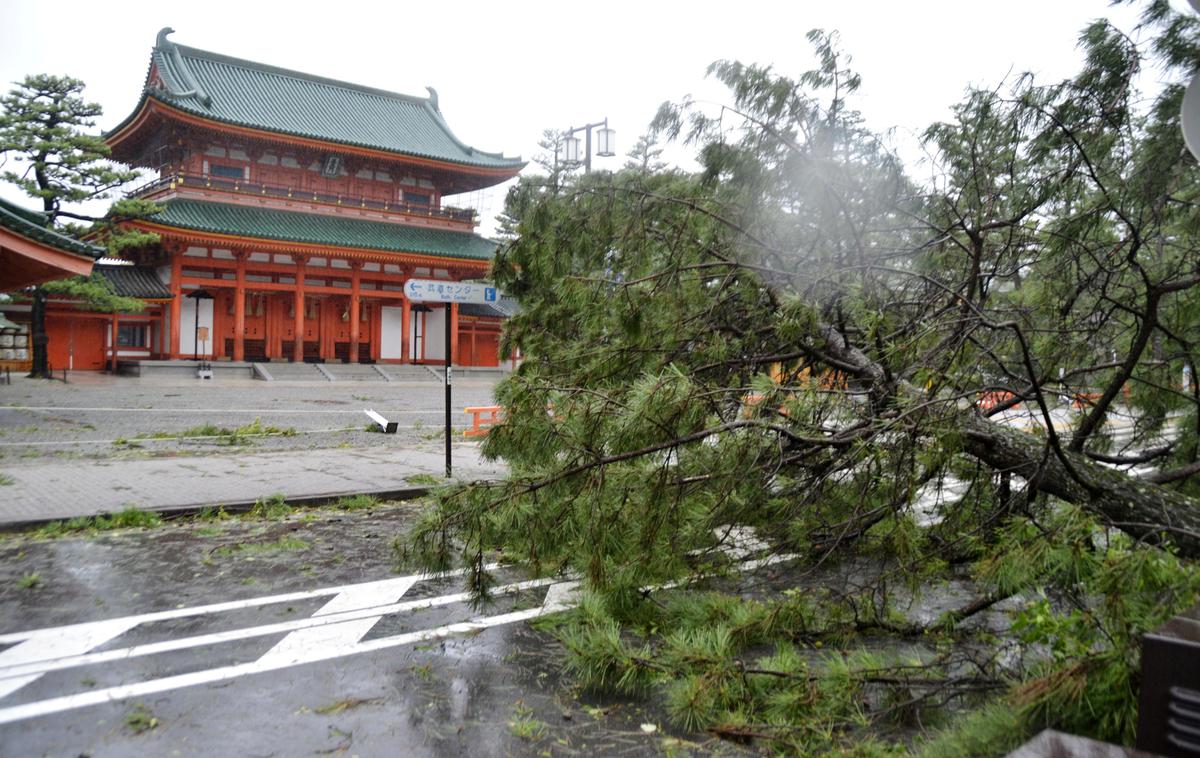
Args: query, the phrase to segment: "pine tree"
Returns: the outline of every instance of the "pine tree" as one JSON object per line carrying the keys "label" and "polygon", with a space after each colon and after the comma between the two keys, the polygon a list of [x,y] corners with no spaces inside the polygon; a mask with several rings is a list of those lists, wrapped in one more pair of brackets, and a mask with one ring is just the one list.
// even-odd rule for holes
{"label": "pine tree", "polygon": [[[543,572],[568,571],[584,577],[585,603],[563,632],[572,668],[586,685],[633,693],[657,686],[680,724],[809,753],[831,752],[897,714],[877,702],[924,702],[919,693],[995,692],[1013,678],[1024,681],[999,705],[962,722],[974,735],[951,734],[929,748],[944,755],[1002,753],[1039,724],[1129,742],[1135,721],[1138,636],[1196,600],[1200,584],[1200,386],[1179,381],[1200,359],[1200,170],[1183,148],[1178,121],[1181,86],[1169,83],[1145,112],[1132,82],[1144,55],[1129,37],[1100,20],[1081,35],[1085,64],[1074,79],[1045,86],[1024,75],[995,90],[970,91],[951,119],[925,134],[940,174],[929,186],[915,183],[848,106],[859,83],[829,34],[810,33],[819,65],[793,80],[764,67],[719,61],[709,71],[730,88],[732,105],[712,115],[688,102],[665,106],[654,123],[660,134],[696,145],[703,169],[696,175],[634,168],[527,190],[511,210],[519,235],[496,259],[495,280],[523,304],[504,335],[527,359],[496,391],[508,417],[484,442],[484,454],[504,458],[511,474],[502,482],[450,489],[403,544],[404,554],[433,569],[461,562],[475,569],[469,585],[484,595],[494,550]],[[962,621],[1027,592],[1011,635],[1048,651],[1045,658],[1017,671],[955,651],[912,662],[842,654],[814,662],[815,648],[866,633],[894,635],[943,650],[962,642]],[[647,589],[721,570],[747,528],[796,562],[808,583],[764,605],[728,595],[646,601]],[[1169,75],[1182,79],[1200,66],[1200,24],[1155,1],[1144,18]],[[955,565],[971,565],[974,596],[932,621],[902,618],[897,597],[956,577]],[[1029,602],[1043,588],[1056,599]]]}
{"label": "pine tree", "polygon": [[[0,100],[0,156],[17,164],[0,172],[0,177],[41,202],[49,226],[62,226],[65,220],[74,221],[63,230],[73,234],[87,233],[115,255],[124,249],[157,241],[157,235],[120,229],[119,222],[148,215],[158,210],[152,203],[128,199],[116,201],[104,217],[89,216],[68,209],[74,204],[108,198],[119,188],[138,177],[138,171],[121,169],[107,160],[111,151],[100,136],[88,133],[102,112],[100,106],[82,99],[83,83],[73,78],[41,74],[28,76]],[[50,291],[67,292],[80,298],[85,306],[94,310],[138,310],[145,305],[132,298],[116,298],[110,287],[97,277],[72,280],[69,284],[54,283],[34,288],[32,295],[32,377],[48,376],[47,347],[48,339],[45,329],[46,294]]]}

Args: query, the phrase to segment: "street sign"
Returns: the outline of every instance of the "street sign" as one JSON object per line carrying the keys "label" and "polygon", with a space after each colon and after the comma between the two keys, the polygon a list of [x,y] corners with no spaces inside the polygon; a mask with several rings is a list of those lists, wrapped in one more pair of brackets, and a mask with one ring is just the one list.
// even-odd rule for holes
{"label": "street sign", "polygon": [[420,302],[470,303],[484,304],[497,302],[502,295],[494,286],[483,284],[439,280],[419,279],[408,279],[404,286],[404,295],[409,301]]}
{"label": "street sign", "polygon": [[425,279],[408,279],[404,286],[404,295],[411,302],[439,302],[445,304],[444,334],[445,338],[445,434],[446,478],[450,479],[452,471],[451,450],[452,357],[451,324],[452,304],[485,304],[497,302],[502,295],[497,288],[485,284]]}

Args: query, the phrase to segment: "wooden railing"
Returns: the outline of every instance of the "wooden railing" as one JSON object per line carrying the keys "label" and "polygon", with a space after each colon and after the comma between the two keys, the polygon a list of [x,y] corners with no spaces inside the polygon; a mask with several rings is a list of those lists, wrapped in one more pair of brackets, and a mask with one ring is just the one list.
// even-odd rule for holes
{"label": "wooden railing", "polygon": [[464,408],[464,412],[473,415],[472,426],[463,433],[465,437],[475,437],[486,436],[492,427],[503,422],[504,410],[502,406],[481,406]]}
{"label": "wooden railing", "polygon": [[337,193],[327,193],[288,186],[216,176],[178,173],[169,174],[140,186],[127,194],[132,198],[144,198],[164,190],[186,187],[213,189],[241,194],[299,200],[348,207],[355,207],[474,223],[476,215],[475,210],[447,206],[439,207],[426,204],[382,201],[368,197]]}

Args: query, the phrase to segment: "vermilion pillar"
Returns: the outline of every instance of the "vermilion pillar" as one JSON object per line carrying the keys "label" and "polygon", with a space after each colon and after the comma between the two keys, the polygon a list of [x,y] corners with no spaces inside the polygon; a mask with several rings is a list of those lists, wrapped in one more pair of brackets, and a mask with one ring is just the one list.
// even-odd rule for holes
{"label": "vermilion pillar", "polygon": [[234,348],[232,357],[234,361],[243,361],[245,354],[244,350],[245,326],[245,283],[246,253],[238,251],[236,255],[236,272],[234,324]]}
{"label": "vermilion pillar", "polygon": [[349,339],[350,343],[348,359],[350,363],[359,363],[360,309],[360,278],[361,262],[352,262],[351,291],[349,314]]}
{"label": "vermilion pillar", "polygon": [[411,346],[410,348],[412,318],[410,301],[406,297],[402,301],[401,346],[401,363],[410,363]]}
{"label": "vermilion pillar", "polygon": [[305,273],[304,269],[306,261],[303,257],[296,256],[296,287],[294,295],[294,334],[295,338],[293,356],[293,362],[303,362],[304,356],[304,312],[305,306],[304,287]]}
{"label": "vermilion pillar", "polygon": [[173,296],[170,304],[168,358],[177,360],[180,356],[182,287],[181,283],[182,273],[182,250],[172,250],[171,275],[170,288]]}
{"label": "vermilion pillar", "polygon": [[117,374],[118,352],[118,346],[119,320],[118,314],[114,313],[111,319],[111,373]]}

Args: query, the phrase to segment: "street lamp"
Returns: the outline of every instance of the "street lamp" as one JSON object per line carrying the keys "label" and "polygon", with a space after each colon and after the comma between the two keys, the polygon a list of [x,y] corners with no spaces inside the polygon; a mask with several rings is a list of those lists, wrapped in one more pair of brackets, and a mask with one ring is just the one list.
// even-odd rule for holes
{"label": "street lamp", "polygon": [[199,325],[200,305],[200,300],[212,300],[213,296],[203,289],[197,289],[185,296],[194,300],[195,304],[194,309],[195,318],[194,329],[194,360],[199,360],[199,337],[200,329]]}
{"label": "street lamp", "polygon": [[568,129],[565,133],[561,152],[565,163],[574,164],[579,162],[580,140],[573,135],[581,131],[585,132],[586,141],[583,160],[585,172],[590,172],[592,153],[592,130],[597,128],[597,142],[595,156],[600,157],[611,157],[615,155],[615,130],[608,128],[607,117],[604,120]]}

